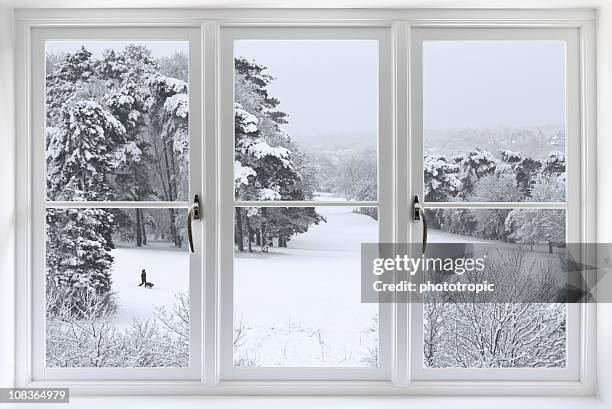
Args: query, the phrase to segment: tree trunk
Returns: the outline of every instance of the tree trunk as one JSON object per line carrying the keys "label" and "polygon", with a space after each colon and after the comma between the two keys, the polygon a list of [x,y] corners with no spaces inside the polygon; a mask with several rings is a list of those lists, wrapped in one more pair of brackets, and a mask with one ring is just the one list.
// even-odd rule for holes
{"label": "tree trunk", "polygon": [[136,209],[136,241],[137,247],[141,247],[142,245],[142,233],[141,222],[142,224],[140,209]]}
{"label": "tree trunk", "polygon": [[[172,150],[169,155],[170,159],[170,163],[171,175],[169,183],[172,187],[173,195],[175,201],[178,197],[178,192],[176,180],[176,169],[175,162],[174,153]],[[176,220],[174,220],[174,226],[177,233],[175,240],[175,246],[181,249],[182,245],[182,237],[178,234],[178,230],[176,226]]]}
{"label": "tree trunk", "polygon": [[261,230],[257,230],[255,234],[255,239],[256,245],[262,246],[261,235]]}
{"label": "tree trunk", "polygon": [[[172,182],[173,178],[171,168],[171,163],[169,157],[167,146],[164,146],[164,162],[168,187],[168,201],[175,201],[175,191],[173,188],[174,186]],[[170,218],[170,229],[172,240],[177,248],[181,248],[181,243],[178,234],[176,226],[175,213],[173,208],[168,209]]]}
{"label": "tree trunk", "polygon": [[146,229],[146,225],[145,220],[144,213],[142,209],[139,209],[141,214],[141,218],[142,236],[142,244],[146,246],[147,244]]}
{"label": "tree trunk", "polygon": [[175,221],[174,213],[174,209],[170,208],[168,210],[170,221],[170,237],[175,246],[177,245],[177,231]]}
{"label": "tree trunk", "polygon": [[[264,208],[262,208],[262,213],[261,234],[261,246],[264,247],[268,246],[267,227],[267,210],[264,206]],[[273,243],[268,244],[271,246],[272,244]]]}
{"label": "tree trunk", "polygon": [[237,243],[239,251],[243,252],[244,250],[243,234],[241,214],[241,208],[237,207],[235,209],[235,239]]}
{"label": "tree trunk", "polygon": [[245,219],[246,221],[247,235],[248,245],[248,249],[249,253],[252,253],[252,234],[253,234],[250,223],[250,218],[249,220],[248,214]]}
{"label": "tree trunk", "polygon": [[173,192],[175,199],[178,198],[178,189],[176,179],[177,181],[177,174],[175,162],[174,152],[172,150],[170,153],[171,168],[172,176],[170,180],[173,190]]}
{"label": "tree trunk", "polygon": [[180,228],[179,230],[176,226],[176,219],[178,216],[178,211],[175,210],[175,229],[177,233],[176,236],[176,247],[181,248],[182,248],[183,238],[180,233]]}
{"label": "tree trunk", "polygon": [[549,241],[548,244],[549,254],[553,254],[553,243]]}

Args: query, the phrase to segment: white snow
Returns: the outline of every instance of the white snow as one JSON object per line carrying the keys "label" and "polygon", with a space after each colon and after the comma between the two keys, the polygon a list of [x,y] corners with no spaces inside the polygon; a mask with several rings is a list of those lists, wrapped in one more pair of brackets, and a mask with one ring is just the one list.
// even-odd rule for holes
{"label": "white snow", "polygon": [[252,133],[257,131],[258,119],[256,117],[245,110],[243,108],[240,104],[236,103],[234,105],[235,116],[239,118],[241,124],[244,124],[243,129],[244,133]]}
{"label": "white snow", "polygon": [[248,166],[243,166],[240,161],[235,160],[234,163],[234,175],[235,183],[236,187],[243,185],[248,185],[249,183],[248,176],[256,176],[256,172],[252,168]]}
{"label": "white snow", "polygon": [[281,160],[285,167],[291,167],[291,163],[289,159],[291,152],[290,150],[284,147],[280,146],[271,146],[262,138],[257,138],[254,143],[248,145],[248,152],[254,156],[255,158],[260,159],[266,156],[273,156]]}
{"label": "white snow", "polygon": [[335,208],[317,209],[328,221],[317,226],[311,226],[309,231],[290,240],[287,248],[270,247],[268,254],[259,252],[259,247],[255,245],[256,253],[236,253],[234,264],[234,319],[236,327],[242,320],[246,331],[244,341],[238,352],[238,356],[254,360],[260,366],[368,366],[363,360],[370,354],[368,348],[377,348],[376,334],[369,331],[378,312],[378,304],[361,304],[360,293],[360,246],[362,242],[377,242],[377,222],[369,216],[354,213],[352,208]]}
{"label": "white snow", "polygon": [[[115,322],[118,328],[127,327],[133,319],[153,319],[156,311],[155,307],[164,305],[170,307],[175,301],[175,296],[179,291],[189,295],[189,260],[187,249],[175,249],[171,243],[149,241],[147,246],[141,247],[118,247],[111,252],[115,259],[112,269],[112,287],[119,305]],[[140,274],[143,267],[147,272],[147,280],[155,285],[151,290],[140,286]]]}
{"label": "white snow", "polygon": [[269,200],[271,201],[276,200],[280,200],[281,196],[277,189],[265,188],[263,188],[259,190],[259,200]]}
{"label": "white snow", "polygon": [[133,104],[134,100],[135,99],[131,96],[122,94],[122,95],[119,96],[118,101],[118,105],[122,106],[125,105],[129,105]]}
{"label": "white snow", "polygon": [[182,118],[187,118],[189,110],[189,99],[187,94],[176,94],[167,98],[164,104],[164,110],[168,113],[176,116]]}
{"label": "white snow", "polygon": [[164,90],[166,92],[171,92],[176,94],[183,93],[187,91],[187,82],[174,78],[161,75],[156,75],[156,76],[149,80],[149,84],[153,87],[157,87]]}

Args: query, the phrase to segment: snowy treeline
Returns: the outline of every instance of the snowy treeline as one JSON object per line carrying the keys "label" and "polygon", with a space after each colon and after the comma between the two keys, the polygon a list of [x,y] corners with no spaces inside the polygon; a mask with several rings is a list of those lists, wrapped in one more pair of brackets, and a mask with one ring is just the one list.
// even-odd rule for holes
{"label": "snowy treeline", "polygon": [[[553,202],[565,200],[565,155],[557,151],[550,152],[547,158],[542,160],[525,157],[519,153],[502,150],[497,158],[487,150],[476,149],[450,158],[436,154],[426,154],[424,161],[425,201],[514,202]],[[499,240],[530,244],[548,243],[551,251],[553,246],[561,244],[565,241],[565,214],[562,210],[518,209],[513,210],[499,209],[492,210],[486,209],[446,209],[429,211],[433,228],[440,228],[451,233],[477,237],[486,239]]]}

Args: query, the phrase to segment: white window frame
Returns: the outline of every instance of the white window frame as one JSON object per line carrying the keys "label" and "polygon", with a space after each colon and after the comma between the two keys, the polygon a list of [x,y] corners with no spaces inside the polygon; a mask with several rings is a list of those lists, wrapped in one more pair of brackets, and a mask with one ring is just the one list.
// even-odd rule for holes
{"label": "white window frame", "polygon": [[[224,346],[233,346],[233,263],[234,207],[244,206],[260,207],[283,206],[302,207],[348,207],[373,206],[379,209],[378,229],[380,242],[390,242],[394,241],[393,198],[393,146],[391,122],[392,115],[390,99],[392,85],[391,32],[390,28],[367,28],[339,27],[335,28],[239,27],[221,28],[220,58],[221,122],[220,160],[221,167],[220,190],[220,228],[221,322],[225,324],[221,328],[221,379],[273,380],[277,379],[296,380],[382,380],[388,378],[391,347],[391,309],[389,304],[379,304],[379,364],[377,368],[357,367],[294,367],[272,368],[242,368],[233,366],[233,350]],[[295,202],[281,201],[243,201],[234,199],[233,159],[234,155],[234,41],[250,39],[265,40],[373,40],[378,42],[378,113],[377,142],[378,198],[371,201],[341,201],[337,202],[312,200]],[[360,279],[360,272],[355,270],[355,279]]]}
{"label": "white window frame", "polygon": [[[32,30],[31,45],[31,88],[32,92],[31,165],[32,173],[31,196],[32,238],[30,274],[27,278],[31,286],[31,293],[27,295],[31,299],[32,345],[32,378],[48,380],[107,380],[118,379],[151,380],[200,380],[202,333],[201,323],[202,303],[202,276],[204,253],[185,253],[189,260],[189,285],[190,313],[190,355],[188,368],[95,368],[47,368],[45,364],[45,300],[46,296],[45,251],[46,208],[177,208],[187,212],[190,201],[165,202],[161,201],[47,201],[46,182],[46,158],[45,136],[46,132],[45,97],[45,46],[47,41],[61,40],[72,41],[95,41],[150,40],[189,41],[189,107],[198,114],[189,116],[189,198],[196,194],[203,198],[202,179],[203,173],[202,164],[201,111],[202,107],[201,78],[201,48],[199,30],[167,27],[154,30],[138,28],[101,28],[85,27],[77,29],[58,27],[37,27]],[[197,241],[202,237],[200,226],[194,226]]]}
{"label": "white window frame", "polygon": [[[428,27],[411,29],[410,42],[411,115],[410,146],[412,161],[416,170],[423,167],[424,138],[423,119],[422,58],[423,42],[430,41],[547,41],[565,42],[565,118],[567,174],[567,183],[566,201],[556,203],[508,202],[477,203],[467,201],[445,202],[424,202],[424,208],[437,208],[508,209],[521,208],[560,209],[566,211],[567,243],[583,243],[580,196],[581,183],[580,104],[580,57],[579,51],[580,31],[575,28],[437,28]],[[580,379],[580,331],[583,318],[581,314],[584,304],[567,304],[567,357],[566,366],[562,368],[472,368],[423,368],[423,304],[412,304],[410,308],[413,341],[411,345],[411,372],[415,380],[446,380],[459,379],[479,381],[525,379],[570,381]],[[423,185],[423,174],[419,175],[414,172],[411,181],[414,187],[414,193],[424,198]],[[413,241],[418,241],[420,232],[417,226],[411,225],[411,236]]]}
{"label": "white window frame", "polygon": [[[391,328],[389,362],[385,378],[326,375],[321,373],[269,374],[229,374],[224,370],[221,349],[225,309],[222,261],[228,257],[215,243],[227,241],[227,207],[223,201],[233,197],[221,183],[229,177],[223,167],[225,128],[228,124],[227,111],[222,109],[228,94],[224,87],[222,33],[224,28],[256,27],[268,29],[289,28],[297,30],[347,28],[379,28],[389,31],[391,63],[391,92],[387,96],[391,109],[388,125],[391,129],[392,153],[395,168],[392,217],[394,221],[395,239],[401,243],[417,237],[420,227],[409,222],[410,196],[422,188],[422,171],[410,167],[406,158],[418,158],[413,126],[415,117],[409,78],[410,74],[411,33],[420,28],[485,27],[515,29],[573,28],[579,32],[579,53],[580,205],[581,237],[583,242],[595,242],[595,115],[594,12],[590,10],[328,10],[321,9],[301,10],[204,10],[173,9],[155,10],[15,10],[17,80],[16,102],[17,128],[17,317],[17,379],[20,386],[70,386],[73,394],[187,394],[221,395],[284,394],[435,395],[488,394],[573,395],[592,395],[595,391],[595,306],[591,304],[580,305],[580,354],[578,374],[566,379],[529,378],[520,377],[504,380],[447,379],[414,373],[414,327],[407,324],[415,309],[405,304],[391,304]],[[33,302],[31,280],[35,249],[33,231],[35,227],[34,190],[44,184],[40,177],[35,178],[32,157],[36,132],[41,120],[35,118],[33,63],[34,30],[61,27],[73,30],[99,28],[146,29],[152,32],[166,28],[192,28],[198,31],[203,63],[200,87],[190,81],[190,99],[199,87],[202,98],[200,131],[205,165],[200,192],[204,194],[204,222],[198,239],[203,240],[202,315],[204,339],[199,379],[178,380],[162,377],[151,380],[118,379],[98,380],[80,378],[63,381],[36,378],[34,368]],[[196,138],[190,121],[191,149]],[[193,119],[196,111],[190,102]]]}

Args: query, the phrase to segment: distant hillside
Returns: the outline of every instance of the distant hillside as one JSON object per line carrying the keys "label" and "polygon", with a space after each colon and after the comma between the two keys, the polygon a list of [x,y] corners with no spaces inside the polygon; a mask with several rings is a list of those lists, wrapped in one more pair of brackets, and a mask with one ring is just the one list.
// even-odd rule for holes
{"label": "distant hillside", "polygon": [[565,132],[563,126],[543,126],[545,127],[523,128],[468,129],[442,130],[425,130],[425,152],[449,156],[475,148],[486,149],[499,158],[500,149],[508,149],[536,159],[543,159],[547,157],[549,152],[555,150],[565,152]]}

